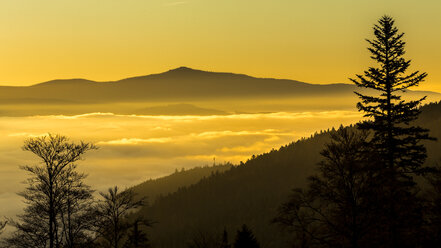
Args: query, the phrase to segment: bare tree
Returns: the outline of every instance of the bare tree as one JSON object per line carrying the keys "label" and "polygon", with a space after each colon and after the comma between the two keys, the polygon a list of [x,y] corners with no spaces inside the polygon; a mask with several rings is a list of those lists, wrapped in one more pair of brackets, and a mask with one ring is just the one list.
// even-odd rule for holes
{"label": "bare tree", "polygon": [[0,233],[1,235],[3,231],[7,224],[7,221],[0,221]]}
{"label": "bare tree", "polygon": [[96,232],[98,236],[97,240],[100,246],[101,247],[118,248],[123,245],[123,241],[127,236],[127,232],[130,227],[129,218],[129,214],[138,208],[144,205],[144,199],[138,200],[134,199],[135,195],[132,190],[127,190],[119,192],[117,185],[113,188],[109,188],[107,193],[100,192],[100,194],[103,198],[97,207],[96,212],[98,217],[96,225]]}
{"label": "bare tree", "polygon": [[92,203],[93,199],[91,187],[84,184],[83,180],[86,176],[85,174],[76,172],[74,166],[71,166],[64,174],[62,180],[64,183],[62,192],[62,196],[59,203],[60,207],[60,213],[59,217],[62,227],[63,247],[71,248],[78,247],[86,242],[91,241],[91,238],[88,231],[92,228],[95,216]]}
{"label": "bare tree", "polygon": [[[23,214],[19,216],[20,221],[12,221],[11,223],[17,229],[7,241],[11,247],[48,247],[50,248],[61,247],[63,240],[66,240],[60,221],[60,216],[65,210],[73,207],[89,196],[92,191],[80,181],[86,176],[83,174],[79,174],[75,172],[76,165],[74,163],[82,159],[83,155],[88,151],[96,148],[93,144],[82,142],[78,143],[70,142],[67,137],[59,135],[52,135],[50,134],[46,136],[30,138],[24,142],[23,151],[29,151],[36,155],[41,161],[38,165],[20,167],[32,176],[26,182],[28,185],[24,192],[18,193],[24,198],[27,205]],[[73,201],[74,193],[77,198]],[[65,215],[61,219],[65,220]],[[76,189],[72,190],[73,185]]]}

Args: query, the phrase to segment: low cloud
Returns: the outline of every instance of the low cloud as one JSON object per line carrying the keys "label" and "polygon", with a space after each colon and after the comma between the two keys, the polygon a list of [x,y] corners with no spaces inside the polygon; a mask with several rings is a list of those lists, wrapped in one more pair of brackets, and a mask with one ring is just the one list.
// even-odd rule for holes
{"label": "low cloud", "polygon": [[164,6],[168,7],[182,5],[189,3],[186,1],[175,1],[177,2],[173,2],[165,3]]}
{"label": "low cloud", "polygon": [[20,132],[22,133],[11,133],[7,136],[12,137],[24,137],[31,138],[40,137],[48,135],[47,133],[36,134],[24,132]]}
{"label": "low cloud", "polygon": [[168,137],[163,137],[165,138],[152,138],[148,139],[134,138],[124,138],[116,140],[106,141],[101,141],[96,144],[101,145],[135,145],[149,143],[166,143],[171,141],[172,139]]}
{"label": "low cloud", "polygon": [[[348,111],[330,111],[332,112],[266,113],[199,116],[177,116],[123,115],[111,113],[92,113],[72,116],[62,115],[23,117],[0,117],[0,172],[3,176],[0,185],[4,192],[16,192],[22,190],[24,186],[22,183],[28,175],[19,169],[19,165],[34,164],[40,162],[33,153],[22,151],[23,141],[27,138],[45,135],[49,133],[65,135],[75,142],[81,140],[97,144],[101,148],[86,154],[84,161],[79,162],[79,170],[89,174],[87,181],[94,189],[103,190],[113,185],[129,186],[150,178],[154,178],[172,173],[177,168],[189,168],[213,163],[214,156],[217,163],[228,161],[235,163],[249,159],[254,154],[259,154],[289,143],[301,137],[306,137],[319,130],[354,123],[360,119],[361,113]],[[0,203],[20,202],[20,198],[9,199],[14,195],[0,195]],[[5,207],[4,213],[11,213],[19,209],[14,203],[9,207]]]}
{"label": "low cloud", "polygon": [[162,115],[129,115],[109,113],[103,113],[99,112],[68,116],[66,115],[33,116],[29,118],[38,119],[43,119],[48,118],[53,119],[68,120],[90,118],[99,118],[140,119],[148,119],[160,121],[171,121],[186,122],[197,121],[220,120],[243,120],[282,119],[291,120],[315,118],[324,119],[347,118],[360,118],[361,114],[357,111],[322,111],[320,112],[284,112],[264,113],[242,114],[220,115],[201,116],[199,115],[182,115],[178,116]]}

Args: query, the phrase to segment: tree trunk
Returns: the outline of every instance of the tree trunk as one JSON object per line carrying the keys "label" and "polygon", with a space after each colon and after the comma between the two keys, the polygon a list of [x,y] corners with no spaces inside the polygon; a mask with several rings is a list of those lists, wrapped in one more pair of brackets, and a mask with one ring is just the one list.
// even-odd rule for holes
{"label": "tree trunk", "polygon": [[118,248],[118,219],[115,219],[114,226],[114,248]]}
{"label": "tree trunk", "polygon": [[50,248],[54,248],[54,216],[54,205],[53,184],[53,178],[51,174],[52,174],[49,169],[49,246]]}

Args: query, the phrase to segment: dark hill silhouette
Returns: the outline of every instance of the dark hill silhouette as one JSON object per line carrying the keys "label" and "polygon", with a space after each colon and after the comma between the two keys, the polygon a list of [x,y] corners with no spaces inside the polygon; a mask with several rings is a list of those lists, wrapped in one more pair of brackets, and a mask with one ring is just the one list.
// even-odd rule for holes
{"label": "dark hill silhouette", "polygon": [[41,83],[29,86],[30,87],[34,88],[47,87],[52,87],[72,85],[76,86],[87,85],[85,86],[90,85],[98,82],[79,78],[76,79],[65,79],[53,80],[46,82]]}
{"label": "dark hill silhouette", "polygon": [[[25,87],[0,86],[0,99],[4,102],[12,102],[17,103],[18,99],[32,99],[35,104],[39,100],[43,102],[52,101],[64,101],[82,104],[99,103],[124,102],[179,101],[202,99],[256,98],[269,97],[327,97],[348,95],[352,96],[356,86],[348,84],[336,84],[320,85],[310,84],[293,80],[266,78],[257,78],[240,74],[212,72],[190,69],[185,66],[162,73],[130,78],[109,82],[98,82],[82,79],[55,80]],[[439,93],[427,92],[413,92],[412,94],[420,95],[427,94],[439,97]]]}
{"label": "dark hill silhouette", "polygon": [[147,197],[149,202],[154,202],[157,197],[162,197],[177,191],[180,188],[189,186],[195,184],[203,178],[208,177],[216,173],[220,173],[229,169],[233,166],[227,163],[227,164],[216,165],[212,166],[196,167],[191,169],[185,170],[177,170],[172,174],[168,176],[163,177],[156,179],[151,179],[133,187],[132,188],[135,193],[139,196]]}
{"label": "dark hill silhouette", "polygon": [[[251,227],[263,247],[286,247],[285,241],[289,238],[283,236],[277,226],[270,224],[271,219],[275,217],[278,206],[285,201],[292,188],[304,186],[307,177],[315,172],[317,162],[321,159],[319,153],[329,139],[329,134],[332,130],[317,133],[309,138],[300,140],[264,154],[254,157],[243,164],[233,167],[223,173],[219,173],[203,179],[197,183],[187,187],[183,187],[173,194],[157,198],[151,206],[141,209],[140,214],[158,221],[154,228],[150,229],[151,239],[155,247],[185,247],[186,242],[190,240],[194,234],[200,232],[216,234],[221,233],[224,227],[232,233],[245,223]],[[423,107],[418,124],[431,129],[431,135],[441,140],[441,103],[433,103]],[[439,152],[441,148],[440,141],[427,143],[429,158],[427,162],[432,163],[441,160]]]}

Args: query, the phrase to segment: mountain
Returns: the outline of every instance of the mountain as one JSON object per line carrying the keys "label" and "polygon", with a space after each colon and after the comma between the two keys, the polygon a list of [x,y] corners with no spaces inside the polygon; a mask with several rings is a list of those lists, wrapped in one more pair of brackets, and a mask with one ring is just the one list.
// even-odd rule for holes
{"label": "mountain", "polygon": [[[17,98],[24,99],[44,100],[48,99],[81,103],[116,102],[127,102],[161,100],[185,100],[198,98],[205,99],[211,99],[215,97],[229,98],[240,97],[267,97],[300,96],[315,95],[313,96],[353,93],[355,86],[350,84],[336,84],[320,85],[310,84],[292,80],[265,78],[257,78],[241,74],[210,72],[192,69],[185,66],[162,73],[130,78],[108,82],[98,82],[82,79],[55,80],[25,87],[0,86],[0,98],[4,102],[9,99],[13,100]],[[433,94],[433,92],[421,92],[425,94]]]}
{"label": "mountain", "polygon": [[[139,109],[146,109],[152,111],[159,111],[151,108],[173,104],[190,104],[200,108],[205,108],[228,112],[260,112],[292,111],[301,108],[308,110],[315,109],[335,110],[337,108],[354,108],[353,104],[347,105],[355,99],[353,91],[358,90],[364,91],[350,84],[332,84],[324,85],[310,84],[293,80],[266,78],[257,78],[240,74],[201,71],[185,67],[181,67],[162,73],[107,82],[98,82],[82,79],[55,80],[25,87],[0,86],[0,115],[4,115],[67,114],[79,114],[89,112],[110,112],[122,114],[136,114]],[[429,100],[441,100],[441,94],[433,92],[410,91],[406,94],[411,98],[418,98],[428,94]],[[262,105],[262,100],[270,103]],[[178,110],[172,114],[182,114]]]}
{"label": "mountain", "polygon": [[239,74],[209,72],[191,69],[186,67],[181,67],[163,73],[130,78],[109,82],[96,82],[82,79],[56,80],[42,83],[27,87],[18,87],[4,86],[0,87],[0,98],[4,100],[19,98],[40,100],[51,99],[65,100],[81,103],[118,102],[150,101],[155,100],[184,100],[198,98],[229,97],[238,97],[251,96],[256,97],[293,95],[316,94],[319,88],[323,89],[322,93],[343,92],[352,89],[342,85],[314,85],[291,80],[261,79]]}
{"label": "mountain", "polygon": [[[207,235],[218,235],[225,229],[232,235],[243,224],[250,226],[263,247],[286,247],[286,243],[289,237],[285,236],[277,226],[271,223],[271,219],[275,217],[277,210],[281,203],[285,201],[293,188],[305,186],[308,175],[315,173],[320,158],[320,152],[329,140],[329,134],[335,130],[327,130],[284,146],[279,149],[253,157],[245,163],[235,166],[224,172],[211,175],[190,186],[182,187],[175,192],[155,199],[150,206],[142,209],[137,213],[158,222],[149,231],[152,242],[155,247],[186,247],[186,243],[200,233]],[[417,124],[429,128],[432,136],[441,139],[441,103],[433,103],[422,107],[422,113]],[[429,157],[426,163],[431,164],[441,161],[441,142],[429,141],[426,143]]]}

